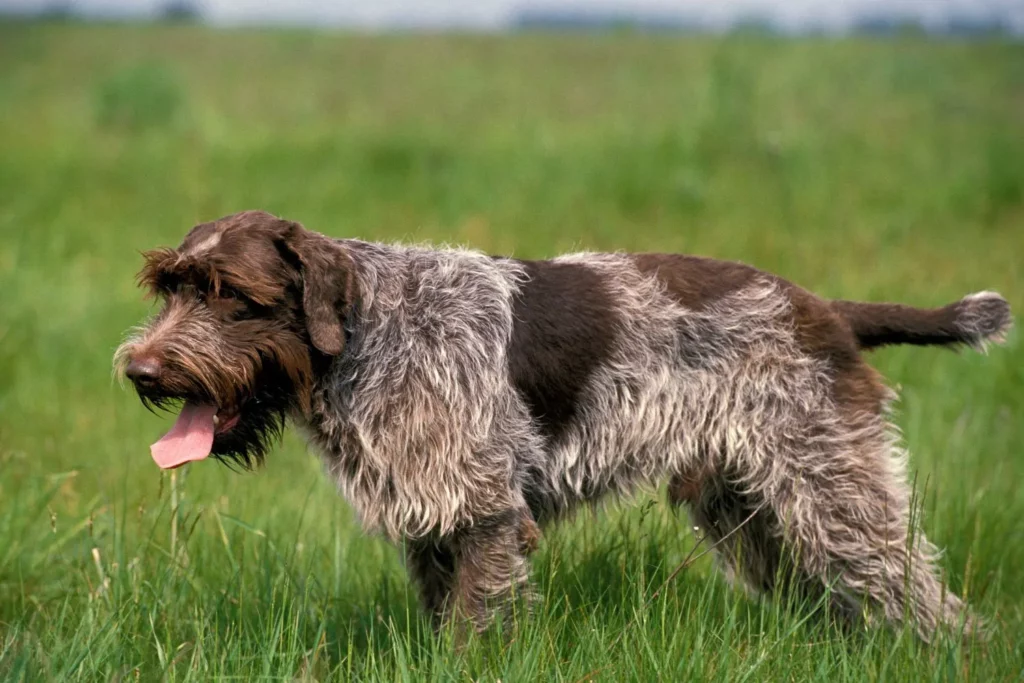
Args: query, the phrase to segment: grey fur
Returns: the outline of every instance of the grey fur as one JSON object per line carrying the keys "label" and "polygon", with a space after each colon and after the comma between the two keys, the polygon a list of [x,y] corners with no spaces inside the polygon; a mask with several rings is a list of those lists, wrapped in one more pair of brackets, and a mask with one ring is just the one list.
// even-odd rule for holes
{"label": "grey fur", "polygon": [[[911,524],[905,457],[883,405],[853,415],[842,412],[833,399],[831,369],[824,360],[802,353],[794,335],[790,298],[777,280],[765,276],[696,312],[671,300],[658,280],[641,273],[627,256],[584,254],[562,257],[594,269],[608,286],[621,325],[612,357],[589,381],[567,436],[549,447],[509,379],[506,358],[513,325],[512,300],[525,275],[516,262],[460,250],[439,250],[338,241],[357,265],[360,299],[350,319],[348,347],[314,388],[312,417],[303,426],[323,454],[325,466],[368,529],[408,543],[409,565],[433,613],[451,613],[454,604],[483,628],[493,605],[526,586],[527,560],[513,539],[518,511],[525,510],[525,490],[547,510],[565,512],[582,503],[701,473],[700,495],[687,502],[696,521],[719,538],[760,504],[764,512],[720,550],[724,565],[756,591],[773,590],[778,569],[791,559],[802,586],[835,586],[837,602],[854,611],[879,611],[888,621],[902,622],[906,613],[927,640],[941,623],[954,626],[966,617],[959,599],[945,589],[935,568],[936,551]],[[993,333],[988,314],[963,318],[982,337]],[[459,584],[460,564],[475,563],[476,573]]]}

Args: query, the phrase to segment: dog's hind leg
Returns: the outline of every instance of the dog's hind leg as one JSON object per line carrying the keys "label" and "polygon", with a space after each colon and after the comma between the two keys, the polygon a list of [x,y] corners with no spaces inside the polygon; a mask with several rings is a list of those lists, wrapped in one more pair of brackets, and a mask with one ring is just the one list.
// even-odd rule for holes
{"label": "dog's hind leg", "polygon": [[774,485],[764,489],[765,499],[783,533],[786,552],[794,558],[802,574],[830,587],[843,603],[865,607],[862,614],[869,618],[879,610],[890,623],[911,623],[924,640],[930,640],[940,624],[957,629],[967,617],[960,599],[942,584],[935,563],[936,552],[921,531],[912,527],[909,487],[902,475],[902,464],[894,457],[887,439],[868,439],[852,451],[846,445],[831,453],[813,447],[809,458],[787,453],[774,459]]}
{"label": "dog's hind leg", "polygon": [[720,568],[730,582],[744,589],[753,596],[770,594],[774,591],[782,560],[781,542],[772,523],[774,518],[772,511],[732,486],[723,475],[703,472],[678,474],[670,479],[668,493],[670,503],[674,506],[685,505],[707,548],[713,548]]}
{"label": "dog's hind leg", "polygon": [[789,454],[773,459],[775,468],[791,469],[786,475],[776,472],[770,477],[776,484],[757,491],[742,491],[733,478],[716,474],[676,475],[669,482],[669,501],[675,505],[685,504],[709,547],[713,547],[727,577],[753,594],[768,595],[780,590],[812,603],[826,596],[833,613],[849,626],[877,611],[894,624],[909,620],[926,641],[942,623],[957,628],[966,617],[961,600],[942,585],[934,562],[935,551],[920,531],[911,532],[909,488],[899,474],[898,462],[879,463],[880,445],[870,460],[851,459],[838,455],[815,454],[813,468]]}

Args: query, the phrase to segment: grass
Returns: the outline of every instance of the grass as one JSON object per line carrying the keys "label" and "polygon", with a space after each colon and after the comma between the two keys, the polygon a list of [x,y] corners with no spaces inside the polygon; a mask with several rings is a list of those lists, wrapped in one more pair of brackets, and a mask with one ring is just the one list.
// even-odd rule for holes
{"label": "grass", "polygon": [[681,251],[749,261],[828,296],[940,304],[980,289],[998,289],[1018,308],[1024,303],[1024,46],[1013,43],[682,38],[638,36],[362,36],[282,30],[217,32],[201,28],[0,24],[0,529],[0,678],[12,680],[756,680],[1021,680],[1024,660],[1024,390],[1024,349],[1019,332],[987,357],[925,349],[888,349],[872,360],[902,392],[898,420],[912,455],[927,534],[943,548],[948,579],[995,627],[990,644],[919,644],[907,632],[882,629],[840,635],[811,606],[749,599],[728,586],[702,558],[648,606],[649,597],[695,544],[689,525],[652,492],[548,531],[532,572],[547,600],[538,615],[515,626],[512,638],[485,637],[462,653],[429,634],[393,547],[362,533],[297,437],[289,433],[261,473],[240,476],[209,462],[166,476],[151,462],[146,448],[168,425],[110,379],[110,357],[122,333],[150,310],[133,283],[140,249],[178,242],[189,225],[244,208],[266,208],[333,235],[442,241],[537,258],[576,248]]}

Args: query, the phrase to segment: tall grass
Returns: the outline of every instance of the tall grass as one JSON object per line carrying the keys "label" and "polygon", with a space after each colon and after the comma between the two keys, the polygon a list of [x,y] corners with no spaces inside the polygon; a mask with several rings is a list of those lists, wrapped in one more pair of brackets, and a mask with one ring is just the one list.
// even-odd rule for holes
{"label": "tall grass", "polygon": [[572,249],[668,250],[745,260],[827,295],[937,305],[983,288],[999,289],[1017,308],[1024,299],[1024,148],[1019,44],[730,39],[617,36],[364,36],[293,31],[215,31],[192,26],[138,27],[0,24],[0,515],[0,678],[14,680],[674,680],[1017,680],[1024,661],[1024,496],[1021,492],[1024,356],[1019,334],[986,357],[925,349],[888,349],[871,359],[901,391],[897,419],[910,449],[926,533],[947,551],[941,562],[950,582],[993,626],[987,645],[947,639],[925,647],[904,630],[841,631],[821,608],[779,596],[757,601],[728,585],[704,556],[650,598],[694,548],[696,533],[653,491],[547,530],[532,573],[545,599],[534,613],[460,650],[430,632],[401,566],[399,550],[362,533],[297,436],[289,434],[260,473],[240,476],[208,462],[169,476],[158,472],[145,451],[169,421],[147,413],[110,378],[110,356],[124,330],[152,311],[133,284],[140,249],[178,242],[188,225],[244,208],[266,208],[329,234],[460,243],[533,258]]}

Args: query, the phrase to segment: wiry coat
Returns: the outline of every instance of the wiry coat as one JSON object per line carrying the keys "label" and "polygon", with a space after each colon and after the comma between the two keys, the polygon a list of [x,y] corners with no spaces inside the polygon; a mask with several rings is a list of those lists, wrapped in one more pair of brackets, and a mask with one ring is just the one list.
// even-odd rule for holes
{"label": "wiry coat", "polygon": [[523,401],[515,392],[508,372],[507,353],[513,325],[511,301],[523,278],[521,267],[469,252],[410,249],[345,242],[356,266],[360,299],[346,325],[349,334],[345,351],[315,384],[307,429],[326,457],[327,466],[368,529],[385,532],[392,540],[449,534],[483,516],[523,506],[521,461],[542,449]]}
{"label": "wiry coat", "polygon": [[852,613],[871,606],[898,623],[908,609],[922,637],[965,617],[959,599],[943,588],[933,564],[935,550],[911,524],[904,454],[885,411],[892,394],[860,356],[861,349],[891,343],[982,345],[1007,331],[1010,309],[997,294],[981,293],[939,309],[826,301],[772,275],[738,264],[675,255],[577,254],[546,261],[524,261],[461,250],[396,246],[328,239],[262,213],[223,218],[224,232],[251,226],[245,240],[278,239],[286,262],[296,261],[296,276],[281,285],[280,314],[299,326],[306,320],[309,380],[295,391],[309,400],[292,402],[290,414],[321,452],[327,469],[366,527],[406,544],[408,564],[429,610],[439,616],[462,612],[480,626],[518,590],[528,592],[526,556],[536,540],[536,526],[570,512],[577,504],[668,480],[672,501],[686,506],[715,541],[744,525],[718,547],[726,570],[759,592],[784,584],[816,595],[832,586],[834,603]]}

